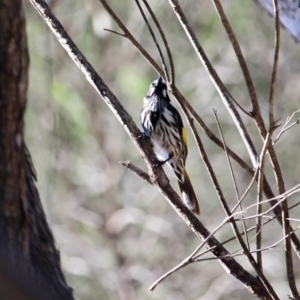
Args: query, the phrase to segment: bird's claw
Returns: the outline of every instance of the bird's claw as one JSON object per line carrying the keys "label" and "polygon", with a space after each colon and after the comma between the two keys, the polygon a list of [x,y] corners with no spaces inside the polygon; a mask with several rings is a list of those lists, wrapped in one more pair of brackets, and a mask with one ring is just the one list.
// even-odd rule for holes
{"label": "bird's claw", "polygon": [[153,168],[157,168],[161,167],[164,163],[164,162],[157,160],[159,159],[154,159],[156,160],[153,160],[151,165],[152,165]]}
{"label": "bird's claw", "polygon": [[148,136],[143,132],[141,132],[139,136],[136,138],[137,140],[140,139],[148,139]]}

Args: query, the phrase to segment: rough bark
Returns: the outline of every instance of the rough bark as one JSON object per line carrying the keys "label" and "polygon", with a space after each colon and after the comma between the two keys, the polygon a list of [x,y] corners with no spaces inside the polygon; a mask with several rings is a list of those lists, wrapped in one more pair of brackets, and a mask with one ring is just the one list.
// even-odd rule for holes
{"label": "rough bark", "polygon": [[[36,178],[29,154],[24,142],[24,113],[26,106],[26,99],[29,59],[28,54],[24,14],[21,0],[0,0],[0,18],[1,22],[0,31],[0,246],[0,286],[5,286],[8,281],[15,287],[11,292],[17,292],[21,285],[30,286],[35,293],[42,292],[37,299],[73,299],[72,292],[67,285],[63,274],[61,270],[59,253],[56,248],[54,238],[48,225],[34,181]],[[21,292],[24,298],[16,297],[10,297],[10,299],[36,299],[32,296],[27,297]],[[0,289],[0,298],[4,299],[5,295],[1,295],[2,290]]]}

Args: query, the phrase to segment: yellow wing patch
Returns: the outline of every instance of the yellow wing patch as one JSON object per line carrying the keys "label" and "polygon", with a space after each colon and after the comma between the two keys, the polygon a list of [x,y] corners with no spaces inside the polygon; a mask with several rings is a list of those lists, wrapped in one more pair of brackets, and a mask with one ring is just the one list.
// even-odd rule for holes
{"label": "yellow wing patch", "polygon": [[187,151],[187,140],[186,131],[184,127],[183,126],[181,136],[185,151],[185,159],[186,157],[188,152]]}

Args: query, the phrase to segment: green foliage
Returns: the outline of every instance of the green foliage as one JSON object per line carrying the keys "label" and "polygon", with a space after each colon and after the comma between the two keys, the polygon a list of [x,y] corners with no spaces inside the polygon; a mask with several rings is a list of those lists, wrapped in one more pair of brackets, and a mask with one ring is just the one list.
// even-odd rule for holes
{"label": "green foliage", "polygon": [[63,83],[58,81],[54,80],[51,87],[51,96],[53,100],[56,105],[56,109],[58,113],[59,119],[61,121],[59,125],[60,129],[59,133],[62,139],[67,137],[70,141],[82,139],[88,132],[90,126],[89,113],[81,98],[72,90],[67,88]]}

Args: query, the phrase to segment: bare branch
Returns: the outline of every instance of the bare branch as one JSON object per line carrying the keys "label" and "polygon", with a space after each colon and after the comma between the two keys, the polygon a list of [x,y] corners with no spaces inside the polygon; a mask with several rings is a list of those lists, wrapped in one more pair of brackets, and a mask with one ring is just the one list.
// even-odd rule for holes
{"label": "bare branch", "polygon": [[[195,257],[199,257],[200,255],[200,254],[196,254],[204,247],[211,237],[223,227],[229,220],[235,216],[233,215],[232,215],[225,218],[220,225],[217,226],[203,241],[192,253],[179,264],[175,267],[163,275],[150,287],[150,291],[153,291],[160,282],[161,282],[169,276],[176,272],[176,271],[189,264],[193,262]],[[215,249],[215,246],[213,246],[201,253],[201,254],[202,255]],[[226,257],[228,257],[227,254]]]}
{"label": "bare branch", "polygon": [[165,80],[166,78],[163,71],[155,61],[148,53],[132,35],[130,32],[118,17],[111,8],[105,0],[99,0],[102,4],[105,9],[117,24],[122,31],[123,31],[124,35],[137,49],[141,54],[149,63],[156,71],[159,75],[160,74]]}
{"label": "bare branch", "polygon": [[246,189],[244,193],[241,198],[240,198],[238,202],[231,211],[231,213],[232,213],[237,209],[248,193],[256,179],[259,169],[257,168],[254,174],[250,183]]}
{"label": "bare branch", "polygon": [[294,126],[298,124],[300,124],[300,118],[296,121],[288,126],[287,126],[288,124],[294,116],[296,114],[300,112],[300,108],[299,110],[295,111],[292,115],[288,117],[284,125],[279,133],[275,139],[273,143],[273,145],[278,141],[284,132],[285,132]]}
{"label": "bare branch", "polygon": [[258,109],[259,111],[259,106],[257,97],[253,82],[249,71],[245,60],[238,42],[233,31],[224,11],[221,2],[218,0],[213,0],[213,2],[215,6],[224,27],[234,50],[238,60],[245,79],[249,94],[252,104],[252,115],[256,113]]}
{"label": "bare branch", "polygon": [[[222,142],[223,142],[226,156],[230,171],[234,186],[237,199],[238,203],[239,203],[240,211],[243,211],[242,205],[240,199],[239,193],[235,177],[231,163],[230,159],[226,150],[226,145],[222,130],[218,119],[216,110],[213,110],[217,124],[221,136]],[[243,222],[243,229],[245,233],[247,245],[248,250],[250,250],[250,246],[247,232],[247,228],[245,222]],[[242,219],[244,216],[244,214],[242,214]]]}
{"label": "bare branch", "polygon": [[143,0],[143,1],[149,12],[159,31],[163,41],[164,45],[166,49],[170,64],[170,68],[171,82],[170,80],[171,92],[172,90],[173,85],[175,85],[175,69],[173,59],[168,43],[165,35],[160,25],[147,0]]}
{"label": "bare branch", "polygon": [[224,85],[208,59],[195,34],[191,27],[180,6],[177,0],[169,0],[174,12],[181,24],[187,35],[197,54],[203,65],[207,71],[219,94],[225,106],[229,112],[242,138],[247,149],[252,162],[256,168],[258,161],[258,157],[254,146],[252,141],[242,120],[238,112],[235,107],[231,97]]}
{"label": "bare branch", "polygon": [[167,82],[170,82],[170,80],[166,64],[160,47],[157,41],[154,33],[147,19],[141,6],[139,2],[139,0],[135,0],[136,3],[145,22],[153,40],[155,43],[157,50],[158,50],[162,65],[164,70],[165,76]]}
{"label": "bare branch", "polygon": [[[286,239],[287,236],[285,236],[273,244],[262,248],[250,251],[251,254],[274,249],[276,247],[285,239]],[[213,257],[212,257],[201,259],[198,258],[202,256],[202,255],[208,252],[209,252],[210,249],[205,250],[207,251],[201,253],[194,259],[189,263],[193,263],[198,262],[209,260],[214,260],[219,258]],[[244,254],[245,253],[241,253],[233,254],[243,249],[239,249],[230,254],[226,257],[232,257],[243,256]],[[293,230],[293,233],[299,229],[300,229],[300,225]]]}
{"label": "bare branch", "polygon": [[125,34],[121,33],[118,32],[110,29],[104,29],[104,31],[107,31],[115,34],[120,36],[125,37]]}
{"label": "bare branch", "polygon": [[[263,147],[260,157],[260,162],[258,178],[258,182],[257,201],[257,213],[258,217],[256,219],[256,249],[260,249],[262,246],[262,218],[261,220],[262,207],[261,203],[263,194],[263,183],[264,183],[263,179],[264,175],[263,176],[265,160],[265,155],[271,139],[271,134],[270,132],[267,136],[265,141]],[[257,263],[261,271],[262,272],[263,272],[262,261],[262,254],[259,250],[259,252],[257,252]]]}
{"label": "bare branch", "polygon": [[169,271],[167,272],[158,279],[150,286],[149,291],[154,291],[154,290],[158,285],[160,283],[165,279],[180,269],[191,263],[193,261],[185,260],[178,265]]}
{"label": "bare branch", "polygon": [[275,49],[273,66],[271,84],[270,88],[269,101],[269,123],[270,128],[274,126],[275,125],[274,116],[274,95],[276,80],[277,73],[277,69],[279,57],[280,37],[280,30],[279,15],[278,0],[273,0],[274,13],[275,17]]}
{"label": "bare branch", "polygon": [[145,172],[133,164],[129,161],[123,162],[120,161],[119,163],[125,167],[132,171],[137,175],[146,181],[150,184],[152,185],[153,184],[150,177],[148,173]]}

